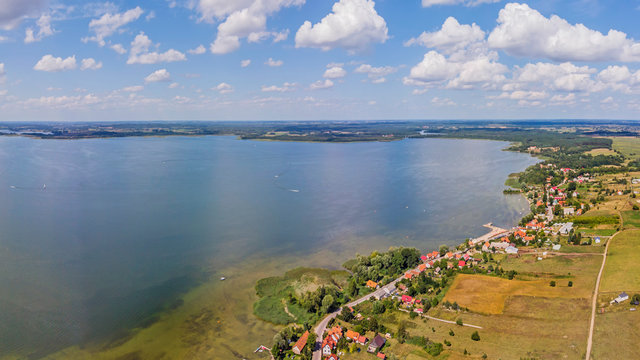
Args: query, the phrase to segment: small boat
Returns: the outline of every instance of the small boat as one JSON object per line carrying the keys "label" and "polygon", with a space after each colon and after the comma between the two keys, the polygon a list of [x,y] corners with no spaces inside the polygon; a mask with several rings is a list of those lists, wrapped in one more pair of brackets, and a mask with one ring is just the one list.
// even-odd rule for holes
{"label": "small boat", "polygon": [[220,281],[222,281],[226,280],[226,276],[225,278],[224,276],[220,278]]}

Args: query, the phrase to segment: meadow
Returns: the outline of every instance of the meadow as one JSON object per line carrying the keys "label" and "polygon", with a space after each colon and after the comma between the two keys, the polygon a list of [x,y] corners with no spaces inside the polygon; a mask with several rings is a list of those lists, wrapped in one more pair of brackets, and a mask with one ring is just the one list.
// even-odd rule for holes
{"label": "meadow", "polygon": [[624,156],[635,160],[640,158],[640,139],[636,138],[626,137],[614,137],[612,145],[613,149],[621,152]]}
{"label": "meadow", "polygon": [[640,230],[625,230],[617,235],[611,240],[602,280],[600,287],[600,292],[617,292],[626,291],[631,294],[634,292],[640,293],[640,271],[638,271],[638,254],[640,254]]}

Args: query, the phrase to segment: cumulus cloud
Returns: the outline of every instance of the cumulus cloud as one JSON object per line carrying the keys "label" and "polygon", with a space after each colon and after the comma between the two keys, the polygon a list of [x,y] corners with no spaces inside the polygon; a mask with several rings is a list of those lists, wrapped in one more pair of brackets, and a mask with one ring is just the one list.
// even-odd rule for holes
{"label": "cumulus cloud", "polygon": [[590,29],[581,23],[573,25],[556,15],[547,18],[526,4],[509,3],[499,12],[498,25],[491,33],[488,38],[489,46],[495,49],[500,49],[513,56],[540,58],[546,58],[556,61],[640,61],[640,44],[627,37],[625,33],[612,29],[605,35],[598,31]]}
{"label": "cumulus cloud", "polygon": [[503,75],[509,70],[506,66],[496,62],[485,56],[463,61],[451,61],[441,54],[435,51],[429,51],[424,57],[422,61],[411,69],[409,77],[406,77],[403,81],[406,85],[423,86],[432,86],[444,83],[447,80],[446,87],[454,89],[470,89],[478,87],[485,88],[492,88],[505,81],[506,77]]}
{"label": "cumulus cloud", "polygon": [[34,67],[34,70],[50,72],[55,72],[71,70],[75,69],[77,66],[75,55],[64,59],[60,57],[55,57],[49,54],[43,56],[36,64]]}
{"label": "cumulus cloud", "polygon": [[102,68],[103,65],[102,62],[96,62],[96,60],[92,58],[86,58],[81,61],[81,64],[80,69],[84,71],[85,70],[96,70]]}
{"label": "cumulus cloud", "polygon": [[6,80],[5,64],[4,63],[0,63],[0,84],[3,84]]}
{"label": "cumulus cloud", "polygon": [[459,5],[461,4],[465,6],[475,6],[486,3],[496,3],[502,0],[422,0],[422,7],[428,7],[436,5]]}
{"label": "cumulus cloud", "polygon": [[306,0],[238,0],[234,1],[214,0],[200,0],[196,7],[201,16],[199,20],[213,23],[216,20],[223,20],[218,26],[217,36],[210,47],[210,51],[215,54],[224,54],[232,52],[238,49],[242,38],[246,38],[251,42],[258,42],[270,37],[276,42],[285,40],[288,35],[288,30],[279,32],[267,31],[267,17],[286,7],[303,5]]}
{"label": "cumulus cloud", "polygon": [[327,89],[333,87],[334,85],[333,81],[332,81],[328,79],[323,80],[319,80],[315,82],[310,85],[310,89],[313,90]]}
{"label": "cumulus cloud", "polygon": [[55,31],[54,30],[51,25],[51,15],[44,14],[35,22],[39,29],[36,34],[32,27],[25,30],[25,36],[24,43],[30,43],[40,41],[45,37],[53,35]]}
{"label": "cumulus cloud", "polygon": [[202,45],[199,45],[199,46],[193,49],[188,50],[189,55],[190,54],[197,55],[203,54],[206,52],[206,48]]}
{"label": "cumulus cloud", "polygon": [[247,60],[241,60],[240,64],[241,66],[241,67],[245,68],[247,67],[251,64],[251,60],[249,59],[245,59]]}
{"label": "cumulus cloud", "polygon": [[221,94],[225,94],[233,92],[234,90],[233,86],[227,83],[222,82],[212,89],[217,91]]}
{"label": "cumulus cloud", "polygon": [[0,29],[7,30],[11,30],[17,27],[25,17],[36,15],[40,11],[45,8],[48,3],[48,0],[31,0],[27,1],[23,0],[3,0],[0,4]]}
{"label": "cumulus cloud", "polygon": [[267,65],[271,67],[279,67],[283,65],[283,61],[281,60],[275,60],[271,58],[270,58],[264,63]]}
{"label": "cumulus cloud", "polygon": [[597,70],[587,66],[577,66],[568,62],[560,64],[546,63],[539,62],[534,64],[529,63],[522,67],[515,67],[512,88],[529,88],[532,86],[542,86],[553,90],[570,92],[575,91],[598,91],[602,89],[591,77]]}
{"label": "cumulus cloud", "polygon": [[104,39],[112,35],[122,27],[140,18],[144,11],[139,7],[137,7],[122,13],[106,13],[97,19],[92,19],[89,24],[89,30],[95,33],[95,35],[90,37],[86,37],[82,39],[84,42],[93,41],[97,42],[101,46],[105,46],[105,41]]}
{"label": "cumulus cloud", "polygon": [[294,90],[297,85],[296,83],[290,83],[286,82],[281,86],[272,85],[270,86],[262,86],[261,91],[266,92],[289,92]]}
{"label": "cumulus cloud", "polygon": [[306,47],[319,48],[326,51],[335,48],[342,48],[352,52],[365,49],[372,43],[384,43],[388,38],[388,32],[386,21],[376,12],[374,0],[341,0],[333,5],[332,12],[326,16],[318,23],[313,25],[306,20],[296,33],[295,39],[296,47]]}
{"label": "cumulus cloud", "polygon": [[461,25],[454,17],[449,17],[444,22],[440,30],[433,32],[424,32],[416,38],[413,38],[405,42],[405,46],[420,45],[431,48],[435,48],[445,53],[451,53],[466,47],[473,43],[482,42],[485,37],[485,32],[479,26],[474,23],[470,25]]}
{"label": "cumulus cloud", "polygon": [[131,44],[130,54],[126,64],[154,64],[164,62],[186,61],[186,56],[182,53],[174,49],[170,49],[163,53],[154,52],[150,52],[149,48],[153,45],[152,41],[141,31],[134,39]]}
{"label": "cumulus cloud", "polygon": [[326,70],[323,76],[325,78],[329,79],[333,79],[345,77],[347,73],[343,68],[338,66],[334,66]]}
{"label": "cumulus cloud", "polygon": [[171,80],[171,76],[169,72],[165,69],[159,69],[149,75],[145,78],[145,82],[149,83],[158,82],[167,82]]}

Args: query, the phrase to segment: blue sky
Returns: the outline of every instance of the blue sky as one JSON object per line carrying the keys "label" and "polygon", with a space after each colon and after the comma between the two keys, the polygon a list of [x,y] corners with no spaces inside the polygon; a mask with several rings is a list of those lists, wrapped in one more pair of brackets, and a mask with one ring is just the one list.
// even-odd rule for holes
{"label": "blue sky", "polygon": [[217,120],[311,120],[579,118],[640,119],[640,0],[544,0],[515,3],[497,0],[222,0],[175,0],[91,2],[72,0],[0,0],[0,121]]}

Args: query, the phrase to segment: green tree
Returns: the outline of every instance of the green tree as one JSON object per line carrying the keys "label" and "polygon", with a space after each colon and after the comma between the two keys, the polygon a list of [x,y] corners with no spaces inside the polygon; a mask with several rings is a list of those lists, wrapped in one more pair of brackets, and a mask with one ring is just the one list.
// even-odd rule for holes
{"label": "green tree", "polygon": [[555,287],[556,286],[556,282],[552,280],[551,282],[550,280],[550,285],[551,287]]}
{"label": "green tree", "polygon": [[401,321],[398,327],[397,333],[396,336],[397,339],[400,344],[403,344],[406,340],[407,335],[406,324],[404,321]]}
{"label": "green tree", "polygon": [[568,282],[568,287],[572,287],[573,286],[573,282],[571,281]]}
{"label": "green tree", "polygon": [[464,325],[463,324],[463,322],[461,318],[459,318],[456,320],[456,324],[460,326]]}
{"label": "green tree", "polygon": [[478,332],[476,330],[473,334],[472,332],[471,339],[474,341],[480,341],[480,337]]}

